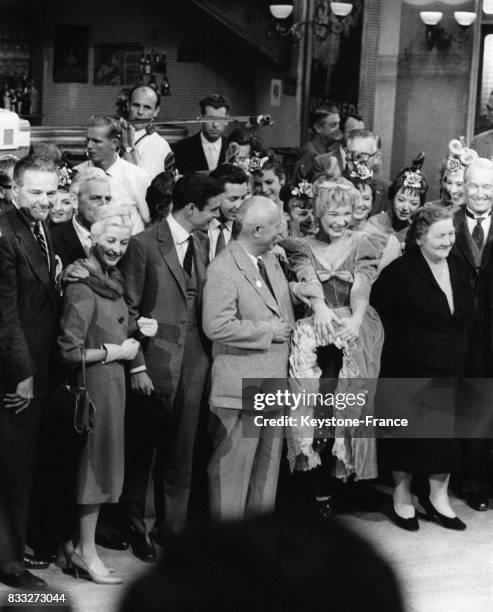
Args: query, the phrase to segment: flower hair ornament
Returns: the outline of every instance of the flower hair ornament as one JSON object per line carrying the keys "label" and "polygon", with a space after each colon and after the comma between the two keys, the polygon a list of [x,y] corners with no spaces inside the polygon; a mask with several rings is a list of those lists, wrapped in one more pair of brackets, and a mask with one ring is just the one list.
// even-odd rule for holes
{"label": "flower hair ornament", "polygon": [[410,168],[404,171],[404,178],[403,187],[413,189],[417,189],[421,190],[423,188],[425,179],[421,172],[425,157],[422,151],[415,160],[413,160]]}
{"label": "flower hair ornament", "polygon": [[351,164],[351,168],[349,172],[349,177],[352,178],[358,179],[362,181],[367,181],[373,179],[374,173],[366,164],[362,163],[353,162]]}
{"label": "flower hair ornament", "polygon": [[449,154],[446,161],[446,170],[448,173],[452,173],[463,170],[469,166],[478,156],[477,152],[472,149],[467,147],[465,141],[465,139],[462,135],[459,139],[454,139],[449,142]]}
{"label": "flower hair ornament", "polygon": [[313,186],[310,182],[305,179],[303,179],[298,185],[291,190],[291,195],[297,198],[308,198],[310,199],[314,197]]}
{"label": "flower hair ornament", "polygon": [[58,181],[57,190],[68,190],[74,179],[77,172],[73,170],[66,165],[63,165],[57,169]]}
{"label": "flower hair ornament", "polygon": [[252,173],[261,171],[266,162],[269,160],[269,157],[260,157],[256,152],[252,157],[248,158],[240,159],[236,159],[233,164],[241,168],[247,175],[251,175]]}

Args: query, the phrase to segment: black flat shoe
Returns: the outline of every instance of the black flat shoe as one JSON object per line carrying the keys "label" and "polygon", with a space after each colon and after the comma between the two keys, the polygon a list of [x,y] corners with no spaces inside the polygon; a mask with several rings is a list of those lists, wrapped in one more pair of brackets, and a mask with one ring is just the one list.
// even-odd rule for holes
{"label": "black flat shoe", "polygon": [[487,493],[480,491],[471,491],[466,494],[466,501],[469,506],[473,509],[477,511],[487,511],[489,507],[489,498]]}
{"label": "black flat shoe", "polygon": [[395,525],[405,530],[410,531],[419,531],[419,524],[418,520],[416,516],[409,518],[405,518],[398,515],[393,504],[392,505],[390,515],[391,520],[393,521]]}
{"label": "black flat shoe", "polygon": [[129,541],[131,550],[136,557],[145,562],[152,562],[156,560],[156,549],[154,544],[145,533],[140,533],[132,530],[129,534]]}
{"label": "black flat shoe", "polygon": [[420,498],[419,502],[425,511],[427,520],[435,522],[447,529],[456,530],[461,531],[466,529],[466,524],[457,517],[452,518],[444,515],[438,512],[429,499]]}
{"label": "black flat shoe", "polygon": [[38,590],[46,588],[46,582],[40,578],[37,577],[25,569],[10,573],[0,573],[0,582],[14,588],[29,590]]}
{"label": "black flat shoe", "polygon": [[31,570],[31,569],[38,570],[46,569],[49,567],[51,560],[42,556],[34,554],[25,553],[23,559],[26,569]]}

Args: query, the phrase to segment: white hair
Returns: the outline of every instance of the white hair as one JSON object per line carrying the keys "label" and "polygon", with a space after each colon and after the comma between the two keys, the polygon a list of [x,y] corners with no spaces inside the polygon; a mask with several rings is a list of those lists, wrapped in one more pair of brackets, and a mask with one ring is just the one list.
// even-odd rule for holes
{"label": "white hair", "polygon": [[493,163],[490,159],[478,157],[472,161],[470,165],[465,169],[464,179],[466,183],[469,182],[469,177],[471,172],[476,169],[489,171],[493,175]]}
{"label": "white hair", "polygon": [[91,226],[91,233],[95,238],[106,232],[111,226],[123,229],[127,229],[131,232],[133,228],[131,217],[131,211],[129,206],[114,204],[109,204],[109,205],[101,207],[96,211],[96,221]]}
{"label": "white hair", "polygon": [[104,182],[109,185],[109,181],[107,176],[103,170],[99,168],[92,167],[88,167],[83,169],[77,173],[72,182],[70,186],[70,192],[78,196],[82,189],[85,184],[92,181],[97,181]]}

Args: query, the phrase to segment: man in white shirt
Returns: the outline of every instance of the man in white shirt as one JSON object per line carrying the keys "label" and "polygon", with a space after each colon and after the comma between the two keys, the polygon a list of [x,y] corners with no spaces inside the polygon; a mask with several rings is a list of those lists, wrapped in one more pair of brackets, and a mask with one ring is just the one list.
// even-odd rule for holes
{"label": "man in white shirt", "polygon": [[130,92],[129,97],[128,122],[123,122],[123,135],[124,159],[142,168],[153,178],[165,170],[165,160],[172,153],[169,143],[156,132],[152,130],[152,122],[158,114],[160,109],[160,93],[150,86],[142,85],[137,85]]}
{"label": "man in white shirt", "polygon": [[87,136],[87,155],[90,160],[75,167],[79,171],[92,166],[102,169],[108,177],[111,188],[112,201],[118,204],[126,204],[131,206],[132,213],[133,235],[141,232],[150,220],[148,207],[145,199],[147,188],[151,181],[147,172],[135,165],[120,158],[117,153],[121,146],[122,134],[121,124],[113,117],[91,117],[88,125]]}
{"label": "man in white shirt", "polygon": [[231,241],[233,230],[233,225],[239,208],[243,202],[250,194],[249,181],[247,176],[243,170],[239,167],[231,164],[222,164],[209,175],[221,184],[223,191],[221,197],[220,214],[218,219],[213,219],[209,225],[208,234],[208,247],[209,261],[212,261],[226,246]]}
{"label": "man in white shirt", "polygon": [[217,119],[217,121],[202,122],[202,130],[195,135],[173,144],[172,149],[175,156],[175,165],[181,175],[190,172],[213,170],[225,160],[226,142],[222,135],[227,125],[224,119],[228,116],[230,107],[228,101],[222,95],[215,94],[204,97],[199,103],[202,117],[209,119]]}

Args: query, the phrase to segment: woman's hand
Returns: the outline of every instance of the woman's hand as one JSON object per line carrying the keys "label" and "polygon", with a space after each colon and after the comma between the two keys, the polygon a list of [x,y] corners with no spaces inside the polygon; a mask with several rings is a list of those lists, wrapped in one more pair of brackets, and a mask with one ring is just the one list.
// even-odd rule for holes
{"label": "woman's hand", "polygon": [[312,305],[315,332],[319,342],[325,344],[329,344],[336,335],[334,327],[334,323],[340,324],[340,320],[326,304],[323,300],[314,300]]}
{"label": "woman's hand", "polygon": [[347,342],[356,341],[359,337],[362,321],[360,318],[353,316],[347,318],[341,319],[341,328],[338,333],[341,339]]}

